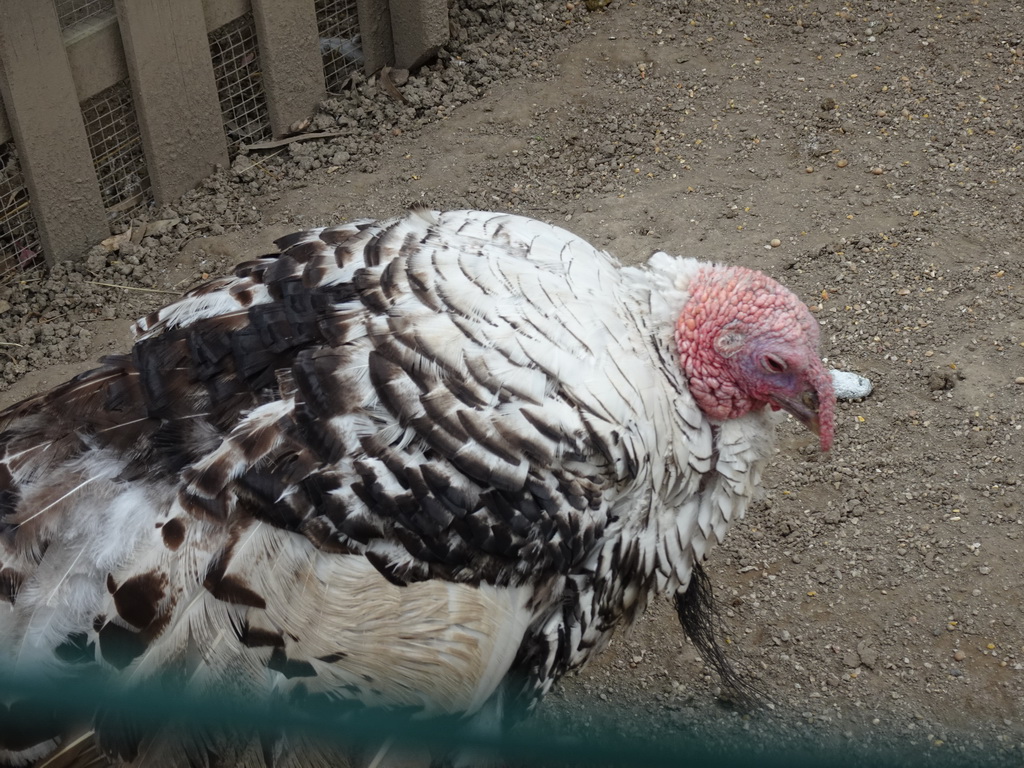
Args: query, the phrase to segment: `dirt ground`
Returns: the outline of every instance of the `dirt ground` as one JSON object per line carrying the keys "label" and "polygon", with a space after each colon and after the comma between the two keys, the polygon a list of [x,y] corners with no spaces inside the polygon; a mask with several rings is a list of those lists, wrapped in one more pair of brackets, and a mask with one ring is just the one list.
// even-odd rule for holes
{"label": "dirt ground", "polygon": [[272,238],[300,228],[364,216],[389,217],[413,203],[519,212],[565,226],[632,263],[656,250],[759,267],[798,292],[818,315],[829,364],[871,377],[876,391],[864,401],[840,405],[835,448],[825,456],[795,427],[784,428],[762,497],[707,565],[722,605],[728,653],[770,692],[776,710],[744,717],[716,702],[717,684],[683,638],[671,608],[660,601],[592,667],[566,680],[542,706],[538,717],[581,735],[617,730],[653,740],[690,729],[723,746],[813,743],[907,751],[925,764],[1024,764],[1024,435],[1024,263],[1020,242],[1024,213],[1024,51],[1021,3],[998,0],[947,2],[620,2],[458,0],[452,11],[453,41],[437,61],[400,84],[401,102],[371,80],[326,103],[311,127],[342,132],[340,137],[244,155],[177,204],[153,211],[150,223],[114,253],[95,248],[78,263],[0,286],[0,383],[4,405],[78,372],[102,354],[127,348],[127,321],[237,261],[270,250]]}

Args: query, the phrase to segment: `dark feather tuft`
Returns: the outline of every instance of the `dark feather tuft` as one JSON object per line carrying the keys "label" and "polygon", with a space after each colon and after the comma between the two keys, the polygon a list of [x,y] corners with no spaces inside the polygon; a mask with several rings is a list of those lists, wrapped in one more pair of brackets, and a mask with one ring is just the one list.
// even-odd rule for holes
{"label": "dark feather tuft", "polygon": [[737,671],[726,655],[718,640],[721,629],[721,618],[714,596],[712,583],[701,563],[697,562],[693,566],[690,582],[685,592],[677,593],[675,600],[677,613],[684,631],[704,660],[719,676],[728,695],[722,698],[729,700],[742,710],[747,711],[758,709],[771,702],[765,690],[753,681],[745,670]]}

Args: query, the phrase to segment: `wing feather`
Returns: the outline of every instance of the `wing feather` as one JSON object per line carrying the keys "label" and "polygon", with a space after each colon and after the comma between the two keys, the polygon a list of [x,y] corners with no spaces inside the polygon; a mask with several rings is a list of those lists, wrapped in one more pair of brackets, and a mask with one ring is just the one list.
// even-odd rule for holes
{"label": "wing feather", "polygon": [[[770,450],[761,416],[712,425],[692,402],[674,356],[673,327],[696,263],[657,255],[650,270],[622,268],[607,255],[560,228],[508,214],[414,211],[400,219],[318,228],[277,241],[282,253],[254,260],[137,322],[134,352],[4,413],[0,469],[0,594],[11,606],[0,618],[0,666],[40,663],[65,676],[100,668],[133,683],[170,672],[198,691],[222,686],[288,698],[314,695],[445,715],[500,711],[503,702],[532,703],[561,674],[605,646],[615,626],[641,611],[651,590],[685,590],[691,569],[745,509]],[[104,725],[99,738],[123,756],[159,754],[176,736],[140,741]],[[198,738],[180,753],[198,765],[207,760]],[[242,765],[264,754],[244,744],[236,752]]]}

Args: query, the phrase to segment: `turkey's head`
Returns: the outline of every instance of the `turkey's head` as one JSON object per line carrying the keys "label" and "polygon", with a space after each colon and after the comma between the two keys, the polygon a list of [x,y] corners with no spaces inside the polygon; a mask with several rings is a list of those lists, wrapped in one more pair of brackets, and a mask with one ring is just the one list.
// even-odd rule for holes
{"label": "turkey's head", "polygon": [[828,450],[833,440],[835,398],[829,373],[823,365],[818,352],[819,327],[805,304],[786,288],[760,272],[740,267],[706,266],[699,269],[690,281],[688,298],[677,323],[676,338],[682,366],[695,401],[709,418],[732,419],[766,406],[786,410],[819,436],[822,450]]}

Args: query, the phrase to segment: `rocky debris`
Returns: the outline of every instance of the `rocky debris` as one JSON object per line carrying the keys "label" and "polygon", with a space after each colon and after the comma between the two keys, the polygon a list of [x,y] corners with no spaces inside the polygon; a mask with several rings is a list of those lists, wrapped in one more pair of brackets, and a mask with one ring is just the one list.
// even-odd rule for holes
{"label": "rocky debris", "polygon": [[683,639],[672,611],[657,601],[633,633],[618,638],[593,667],[564,681],[537,715],[579,735],[624,732],[654,740],[692,729],[723,750],[807,743],[904,751],[927,765],[1020,764],[1024,748],[1024,595],[1021,584],[1024,393],[1024,270],[1020,257],[1024,54],[1013,4],[724,4],[661,0],[635,4],[458,0],[452,6],[452,40],[435,62],[411,73],[389,72],[398,100],[375,78],[356,77],[348,91],[329,100],[303,130],[337,134],[243,154],[182,199],[122,228],[116,248],[94,247],[81,261],[0,284],[0,386],[9,387],[7,403],[32,393],[19,378],[127,348],[127,323],[193,285],[269,248],[273,236],[343,218],[390,215],[414,202],[515,211],[557,222],[632,262],[659,250],[762,268],[799,293],[819,318],[829,366],[862,374],[877,386],[869,398],[838,405],[836,446],[823,457],[796,427],[784,426],[763,496],[707,562],[722,609],[728,655],[770,692],[776,709],[745,716],[716,704],[717,681]]}

